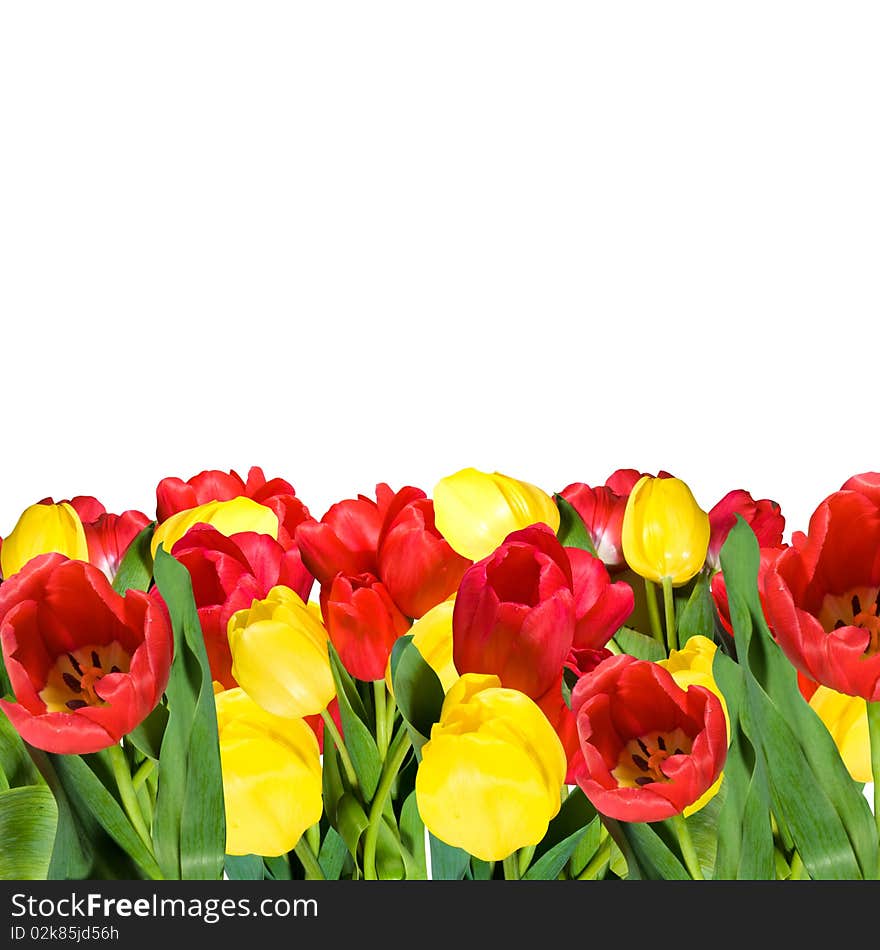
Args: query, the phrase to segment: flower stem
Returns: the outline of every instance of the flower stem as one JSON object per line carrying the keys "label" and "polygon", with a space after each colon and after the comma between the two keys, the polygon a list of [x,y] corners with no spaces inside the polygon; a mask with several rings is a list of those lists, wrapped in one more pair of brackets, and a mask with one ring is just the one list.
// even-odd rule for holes
{"label": "flower stem", "polygon": [[524,876],[534,855],[536,848],[535,844],[520,849],[518,853],[518,868],[520,877]]}
{"label": "flower stem", "polygon": [[132,783],[135,790],[138,790],[148,777],[153,770],[156,764],[155,760],[148,758],[140,765],[133,776]]}
{"label": "flower stem", "polygon": [[[873,810],[875,823],[878,831],[878,839],[880,839],[880,701],[868,701],[866,705],[870,742],[872,777],[873,781]],[[878,857],[877,879],[880,879],[880,855]]]}
{"label": "flower stem", "polygon": [[680,813],[673,817],[673,822],[687,870],[693,880],[704,880],[696,851],[684,815]]}
{"label": "flower stem", "polygon": [[608,835],[604,840],[595,854],[581,873],[577,877],[578,880],[589,880],[594,878],[605,864],[609,862],[612,849],[612,839]]}
{"label": "flower stem", "polygon": [[665,577],[662,580],[662,585],[664,600],[667,646],[669,654],[678,649],[678,643],[675,624],[675,615],[673,591],[671,578]]}
{"label": "flower stem", "polygon": [[389,740],[386,707],[386,686],[384,680],[375,680],[373,683],[375,706],[376,740],[380,757],[384,760],[388,750]]}
{"label": "flower stem", "polygon": [[520,878],[518,853],[515,851],[511,854],[503,859],[504,880],[519,880]]}
{"label": "flower stem", "polygon": [[350,786],[356,792],[359,788],[357,774],[343,740],[331,715],[325,708],[321,713],[325,728],[325,734],[329,732],[336,747]]}
{"label": "flower stem", "polygon": [[377,789],[371,804],[367,828],[364,841],[364,858],[363,862],[364,880],[377,880],[375,861],[379,831],[386,799],[392,784],[411,746],[409,735],[405,725],[401,725],[399,730],[388,749]]}
{"label": "flower stem", "polygon": [[303,865],[306,875],[306,880],[326,880],[325,876],[316,856],[309,843],[305,834],[300,837],[294,848],[295,853]]}
{"label": "flower stem", "polygon": [[123,807],[133,827],[149,852],[153,855],[153,848],[150,833],[140,807],[125,754],[121,745],[115,744],[109,747],[108,752],[114,776],[120,795]]}
{"label": "flower stem", "polygon": [[664,640],[659,611],[656,598],[656,591],[655,584],[645,577],[644,583],[646,598],[652,634],[662,645]]}

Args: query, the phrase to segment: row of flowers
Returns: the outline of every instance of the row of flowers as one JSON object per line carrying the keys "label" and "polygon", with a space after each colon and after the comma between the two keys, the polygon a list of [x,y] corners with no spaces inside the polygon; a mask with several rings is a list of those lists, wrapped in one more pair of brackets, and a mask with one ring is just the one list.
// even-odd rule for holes
{"label": "row of flowers", "polygon": [[466,469],[439,480],[431,495],[412,486],[341,500],[316,520],[287,481],[252,468],[246,477],[214,470],[158,483],[155,516],[133,510],[111,515],[93,496],[31,504],[0,543],[0,640],[3,660],[0,735],[0,826],[16,824],[16,842],[0,865],[5,877],[608,878],[878,878],[878,809],[863,793],[880,771],[880,474],[858,474],[820,502],[808,526],[785,543],[781,505],[738,488],[704,512],[686,483],[666,472],[615,471],[602,486],[575,482],[554,494],[511,476]]}

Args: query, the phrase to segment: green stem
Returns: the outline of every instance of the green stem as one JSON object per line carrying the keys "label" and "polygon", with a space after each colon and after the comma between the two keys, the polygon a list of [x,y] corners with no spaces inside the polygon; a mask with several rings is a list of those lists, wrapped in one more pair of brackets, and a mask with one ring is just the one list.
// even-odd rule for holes
{"label": "green stem", "polygon": [[616,642],[613,637],[606,643],[606,647],[612,654],[617,655],[621,654],[623,652],[619,646]]}
{"label": "green stem", "polygon": [[396,702],[389,693],[386,700],[386,732],[389,737],[393,735],[397,712],[397,707]]}
{"label": "green stem", "polygon": [[331,736],[338,753],[351,789],[355,791],[359,789],[357,774],[343,740],[333,719],[325,707],[321,714],[325,727],[325,737],[328,732]]}
{"label": "green stem", "polygon": [[402,725],[389,747],[376,792],[371,804],[367,828],[364,841],[364,858],[363,862],[364,876],[365,880],[377,880],[375,860],[379,831],[386,799],[392,784],[411,747],[409,735],[405,725]]}
{"label": "green stem", "polygon": [[687,870],[693,880],[704,880],[696,851],[684,816],[680,813],[673,817],[672,821],[677,834],[678,839]]}
{"label": "green stem", "polygon": [[148,758],[140,765],[133,776],[132,783],[135,790],[138,790],[156,766],[155,760]]}
{"label": "green stem", "polygon": [[609,862],[611,856],[612,846],[612,840],[609,835],[604,840],[595,854],[581,873],[577,877],[578,880],[589,880],[594,878],[603,866]]}
{"label": "green stem", "polygon": [[[868,701],[866,705],[870,743],[871,761],[873,785],[873,808],[874,818],[878,833],[878,839],[880,839],[880,701]],[[880,855],[878,855],[878,865],[876,879],[880,879]]]}
{"label": "green stem", "polygon": [[318,854],[320,850],[320,823],[318,822],[308,828],[305,833],[308,844],[313,853]]}
{"label": "green stem", "polygon": [[384,760],[388,750],[389,738],[387,728],[386,697],[386,686],[384,680],[377,680],[373,682],[375,709],[376,735],[377,745],[380,757]]}
{"label": "green stem", "polygon": [[115,744],[109,747],[108,752],[114,776],[120,795],[123,807],[133,827],[149,852],[153,855],[153,848],[150,833],[140,807],[125,754],[121,745]]}
{"label": "green stem", "polygon": [[800,854],[796,849],[790,859],[790,880],[802,880],[809,879],[809,875],[807,872]]}
{"label": "green stem", "polygon": [[536,848],[535,844],[520,849],[518,853],[518,869],[520,878],[524,876],[534,855]]}
{"label": "green stem", "polygon": [[673,591],[671,578],[665,577],[662,580],[662,585],[664,600],[665,618],[667,642],[668,653],[678,649],[678,643],[675,624],[675,615]]}
{"label": "green stem", "polygon": [[306,880],[325,880],[325,876],[314,852],[307,839],[306,835],[302,835],[294,848],[295,853],[303,865],[306,875]]}
{"label": "green stem", "polygon": [[662,645],[664,641],[663,634],[658,605],[656,598],[656,588],[653,582],[645,577],[644,582],[646,598],[652,634]]}
{"label": "green stem", "polygon": [[519,865],[519,859],[516,851],[503,859],[504,880],[520,880]]}

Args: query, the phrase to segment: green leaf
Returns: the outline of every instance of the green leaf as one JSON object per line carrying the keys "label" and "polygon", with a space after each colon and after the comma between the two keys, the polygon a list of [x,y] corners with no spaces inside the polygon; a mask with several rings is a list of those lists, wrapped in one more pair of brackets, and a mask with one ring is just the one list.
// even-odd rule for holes
{"label": "green leaf", "polygon": [[149,588],[153,573],[153,560],[151,552],[151,544],[156,522],[152,522],[139,532],[126,550],[112,583],[113,590],[123,595],[129,589],[145,591]]}
{"label": "green leaf", "polygon": [[44,880],[48,876],[57,824],[58,811],[52,792],[45,784],[8,788],[0,793],[0,880]]}
{"label": "green leaf", "polygon": [[614,635],[613,640],[623,652],[643,660],[649,660],[653,662],[666,659],[667,655],[665,647],[654,638],[633,629],[623,626]]}
{"label": "green leaf", "polygon": [[705,573],[700,573],[684,608],[678,615],[676,623],[679,646],[684,647],[688,639],[693,636],[701,635],[713,640],[715,631],[717,611],[711,594],[710,579]]}
{"label": "green leaf", "polygon": [[391,672],[395,700],[407,727],[416,755],[420,757],[421,748],[429,739],[432,725],[439,720],[444,698],[443,687],[435,671],[423,658],[419,650],[413,643],[413,634],[402,635],[395,643],[391,655]]}
{"label": "green leaf", "polygon": [[263,857],[264,873],[264,878],[271,880],[281,880],[288,881],[293,879],[291,865],[287,855],[285,854],[278,856]]}
{"label": "green leaf", "polygon": [[375,792],[381,774],[382,762],[375,740],[367,724],[368,720],[366,711],[349,676],[332,644],[328,640],[328,650],[335,683],[345,745],[355,770],[365,801],[369,801]]}
{"label": "green leaf", "polygon": [[158,761],[161,749],[161,745],[168,719],[168,709],[160,702],[155,708],[127,737],[128,741],[145,756]]}
{"label": "green leaf", "polygon": [[44,785],[45,781],[33,761],[25,744],[14,727],[4,713],[0,709],[0,771],[5,779],[6,787],[13,787],[39,785]]}
{"label": "green leaf", "polygon": [[556,880],[580,843],[588,834],[588,825],[576,830],[542,855],[540,859],[533,862],[523,877],[524,880]]}
{"label": "green leaf", "polygon": [[431,874],[432,880],[460,880],[464,878],[470,864],[471,857],[467,851],[447,844],[429,833],[429,838],[431,858]]}
{"label": "green leaf", "polygon": [[377,875],[380,880],[403,880],[406,875],[406,861],[402,853],[400,841],[395,830],[390,827],[387,817],[380,821],[376,853],[376,867]]}
{"label": "green leaf", "polygon": [[607,829],[626,858],[629,879],[664,880],[691,880],[690,876],[677,856],[673,853],[654,828],[648,823],[625,822],[604,818]]}
{"label": "green leaf", "polygon": [[719,555],[726,582],[738,656],[745,678],[745,698],[741,712],[744,728],[766,772],[774,810],[780,823],[790,835],[813,879],[854,879],[875,874],[877,859],[877,834],[868,803],[848,773],[829,732],[799,693],[795,669],[772,637],[763,614],[757,587],[759,552],[757,540],[749,525],[739,516]]}
{"label": "green leaf", "polygon": [[225,848],[225,818],[216,713],[211,675],[188,570],[159,545],[154,566],[156,584],[168,607],[174,634],[174,658],[166,694],[169,715],[160,747],[158,792],[153,827],[157,858],[167,878],[214,880],[222,877]]}
{"label": "green leaf", "polygon": [[559,494],[554,494],[553,499],[560,513],[560,526],[557,532],[557,537],[563,546],[583,549],[597,557],[597,552],[583,521],[574,507],[563,497]]}
{"label": "green leaf", "polygon": [[229,880],[264,880],[264,866],[262,856],[249,854],[247,855],[225,855],[225,872]]}
{"label": "green leaf", "polygon": [[415,864],[414,879],[427,880],[427,870],[425,850],[425,828],[419,813],[415,792],[413,790],[407,797],[402,806],[399,823],[402,844],[413,857]]}
{"label": "green leaf", "polygon": [[348,849],[346,843],[336,830],[331,826],[327,830],[318,854],[318,861],[327,880],[338,880],[344,867]]}

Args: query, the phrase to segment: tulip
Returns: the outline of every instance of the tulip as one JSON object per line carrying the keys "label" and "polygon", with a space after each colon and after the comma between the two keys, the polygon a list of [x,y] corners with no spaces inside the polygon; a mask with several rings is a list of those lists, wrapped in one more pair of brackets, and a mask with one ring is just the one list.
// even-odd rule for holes
{"label": "tulip", "polygon": [[[254,466],[249,470],[246,482],[233,470],[228,473],[216,470],[204,471],[186,481],[173,477],[164,478],[157,487],[157,519],[160,524],[178,513],[212,502],[222,502],[241,497],[247,498],[272,510],[278,518],[277,539],[287,551],[294,546],[294,533],[300,523],[313,520],[307,509],[295,495],[294,487],[284,479],[276,478],[267,481],[261,468]],[[257,530],[247,528],[238,530]]]}
{"label": "tulip", "polygon": [[565,548],[566,553],[571,567],[576,623],[572,646],[578,650],[590,649],[597,650],[602,648],[624,623],[634,609],[635,602],[633,588],[624,581],[611,582],[608,571],[601,560],[587,551],[573,548]]}
{"label": "tulip", "polygon": [[715,571],[720,568],[720,551],[730,531],[734,526],[738,515],[744,519],[756,535],[760,547],[778,548],[783,545],[782,539],[785,523],[779,504],[769,499],[754,500],[749,492],[742,490],[735,490],[726,494],[708,513],[710,528],[710,537],[707,554],[707,562]]}
{"label": "tulip", "polygon": [[418,618],[456,592],[463,574],[471,562],[456,553],[436,528],[433,502],[419,489],[407,488],[397,494],[386,513],[378,544],[378,573],[395,603],[406,616]]}
{"label": "tulip", "polygon": [[498,473],[485,473],[472,468],[465,468],[440,480],[435,487],[433,497],[436,528],[454,550],[467,559],[477,561],[490,555],[510,533],[538,523],[545,523],[555,532],[559,530],[560,518],[559,511],[551,496],[532,484]]}
{"label": "tulip", "polygon": [[715,691],[693,682],[686,690],[677,684],[672,674],[658,664],[623,654],[608,658],[575,685],[571,699],[584,759],[584,773],[578,784],[597,810],[608,817],[631,822],[659,821],[683,813],[688,806],[704,804],[706,793],[716,787],[727,755],[728,730],[724,708]]}
{"label": "tulip", "polygon": [[174,641],[165,611],[149,595],[132,589],[123,597],[115,592],[104,574],[95,566],[54,552],[38,556],[0,586],[0,643],[15,701],[0,700],[0,706],[25,741],[48,752],[79,754],[95,752],[115,744],[138,725],[157,705],[168,681]]}
{"label": "tulip", "polygon": [[351,576],[339,573],[330,586],[321,588],[321,609],[330,638],[346,670],[355,678],[366,681],[383,680],[393,646],[397,639],[409,630],[410,622],[395,605],[384,585],[374,576],[368,573]]}
{"label": "tulip", "polygon": [[848,488],[834,493],[821,502],[810,518],[808,534],[793,536],[793,545],[782,551],[768,568],[764,582],[764,605],[778,644],[795,667],[808,678],[835,691],[875,702],[880,700],[880,619],[877,607],[880,588],[880,505],[868,494]]}
{"label": "tulip", "polygon": [[269,535],[247,532],[227,537],[211,526],[201,525],[192,528],[175,544],[170,553],[188,569],[213,679],[228,689],[238,685],[232,674],[232,660],[228,637],[229,618],[237,611],[250,606],[254,600],[267,597],[272,588],[280,585],[293,589],[305,602],[312,587],[313,579],[303,566],[296,549],[286,550]]}
{"label": "tulip", "polygon": [[[734,633],[731,619],[726,584],[723,571],[717,571],[712,577],[710,584],[710,590],[718,615],[721,625],[732,637]],[[757,580],[760,603],[766,620],[770,623],[766,607],[765,584],[768,571],[770,567],[788,545],[783,545],[779,547],[761,547],[759,553],[760,557]]]}
{"label": "tulip", "polygon": [[[455,598],[454,596],[432,608],[413,624],[409,631],[413,637],[412,643],[419,651],[423,659],[437,674],[445,694],[458,679],[453,659],[453,617]],[[384,678],[389,691],[393,697],[393,687],[389,660]]]}
{"label": "tulip", "polygon": [[327,633],[321,621],[296,592],[285,586],[271,588],[266,598],[254,600],[250,607],[234,612],[228,622],[228,637],[232,660],[232,677],[258,705],[274,715],[287,718],[299,718],[322,713],[336,693],[327,648]]}
{"label": "tulip", "polygon": [[238,497],[227,501],[211,502],[179,512],[160,524],[154,532],[151,543],[151,550],[154,557],[160,544],[170,553],[174,546],[190,529],[199,524],[208,525],[225,536],[248,532],[268,535],[275,541],[278,537],[278,518],[272,510],[246,497]]}
{"label": "tulip", "polygon": [[547,525],[538,524],[510,534],[493,553],[467,570],[460,583],[453,614],[453,654],[455,667],[461,673],[491,673],[498,676],[504,686],[520,690],[533,698],[541,696],[558,677],[573,641],[576,617],[570,564],[564,548]]}
{"label": "tulip", "polygon": [[278,857],[294,849],[305,831],[321,819],[322,811],[322,774],[317,738],[304,720],[277,717],[263,710],[240,688],[217,693],[215,697],[226,820],[226,853],[236,855],[253,854]]}
{"label": "tulip", "polygon": [[871,766],[870,743],[866,701],[861,697],[848,696],[824,686],[817,686],[807,701],[825,725],[832,737],[843,761],[854,781],[861,783],[873,782]]}
{"label": "tulip", "polygon": [[81,519],[71,504],[64,502],[56,504],[42,502],[30,506],[24,510],[12,531],[3,541],[0,551],[0,570],[4,579],[8,579],[18,572],[33,558],[42,554],[56,552],[71,558],[87,561],[89,557],[87,540]]}
{"label": "tulip", "polygon": [[536,844],[545,836],[549,822],[560,811],[560,793],[566,770],[565,756],[561,743],[544,715],[533,701],[518,691],[501,687],[497,675],[464,674],[446,695],[439,721],[433,725],[429,741],[424,745],[415,783],[417,806],[427,828],[439,839],[485,861],[503,860],[520,848]]}
{"label": "tulip", "polygon": [[684,585],[699,572],[705,562],[710,534],[709,517],[697,504],[688,486],[677,478],[656,478],[645,476],[637,482],[628,499],[623,520],[622,533],[623,550],[627,563],[639,575],[655,583],[661,583],[665,578],[674,586]]}

